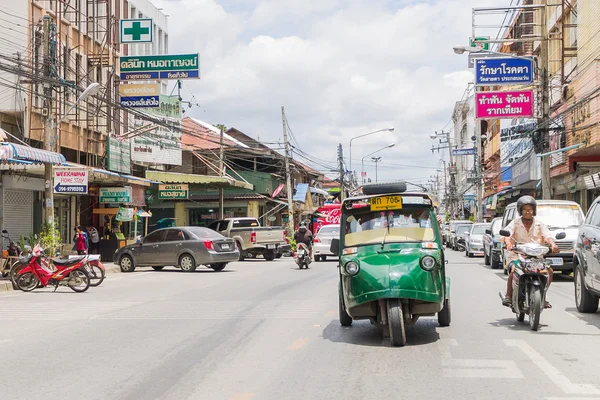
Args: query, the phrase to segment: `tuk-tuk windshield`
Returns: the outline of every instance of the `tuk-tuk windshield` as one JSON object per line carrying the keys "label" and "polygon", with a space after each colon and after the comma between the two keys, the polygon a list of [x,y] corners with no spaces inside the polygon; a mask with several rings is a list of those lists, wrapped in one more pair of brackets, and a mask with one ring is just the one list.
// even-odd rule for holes
{"label": "tuk-tuk windshield", "polygon": [[432,225],[430,209],[423,207],[407,207],[402,209],[390,211],[371,211],[367,208],[357,210],[351,214],[346,216],[344,221],[345,225],[345,229],[344,246],[354,246],[367,244],[399,242],[414,242],[431,241],[435,239],[435,234]]}

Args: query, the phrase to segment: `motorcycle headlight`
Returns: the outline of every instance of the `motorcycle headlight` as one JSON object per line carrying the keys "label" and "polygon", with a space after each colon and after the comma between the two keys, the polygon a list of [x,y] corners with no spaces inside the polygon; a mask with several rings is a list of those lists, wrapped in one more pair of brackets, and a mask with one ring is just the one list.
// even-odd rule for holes
{"label": "motorcycle headlight", "polygon": [[431,256],[426,256],[421,259],[421,267],[426,271],[431,271],[435,268],[436,262],[435,258]]}
{"label": "motorcycle headlight", "polygon": [[351,261],[345,264],[345,269],[348,274],[352,276],[357,275],[360,269],[359,266],[356,262]]}

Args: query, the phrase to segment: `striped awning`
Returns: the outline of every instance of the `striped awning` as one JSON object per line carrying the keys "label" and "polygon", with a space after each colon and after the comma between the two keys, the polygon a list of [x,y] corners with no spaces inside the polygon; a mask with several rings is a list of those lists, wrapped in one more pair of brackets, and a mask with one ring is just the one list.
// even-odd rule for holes
{"label": "striped awning", "polygon": [[62,154],[14,143],[4,142],[0,142],[0,161],[4,162],[15,163],[30,162],[36,164],[50,164],[61,165],[67,161]]}

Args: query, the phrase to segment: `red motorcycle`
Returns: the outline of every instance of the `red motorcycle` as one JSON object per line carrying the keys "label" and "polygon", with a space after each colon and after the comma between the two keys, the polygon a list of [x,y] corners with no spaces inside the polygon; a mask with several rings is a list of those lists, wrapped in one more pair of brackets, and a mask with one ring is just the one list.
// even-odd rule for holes
{"label": "red motorcycle", "polygon": [[48,262],[43,256],[42,250],[38,243],[28,257],[30,258],[28,264],[18,272],[16,280],[17,286],[20,290],[27,292],[32,291],[40,285],[43,287],[50,285],[54,285],[54,292],[60,286],[69,286],[74,292],[85,292],[90,286],[90,277],[86,269],[88,261],[86,256],[70,259],[53,259],[52,262],[57,270],[52,270]]}

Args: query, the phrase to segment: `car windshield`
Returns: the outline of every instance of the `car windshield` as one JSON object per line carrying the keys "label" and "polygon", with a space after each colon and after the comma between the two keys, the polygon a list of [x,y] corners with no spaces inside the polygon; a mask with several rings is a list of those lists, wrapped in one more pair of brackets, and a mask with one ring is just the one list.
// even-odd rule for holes
{"label": "car windshield", "polygon": [[579,227],[583,222],[582,213],[577,205],[572,205],[566,204],[564,205],[554,204],[552,205],[538,205],[537,210],[537,218],[549,227],[555,228]]}
{"label": "car windshield", "polygon": [[492,224],[492,228],[491,228],[493,236],[494,235],[499,235],[499,232],[501,229],[502,220],[500,219],[493,222],[495,223]]}
{"label": "car windshield", "polygon": [[458,225],[456,229],[456,234],[459,235],[463,235],[469,232],[471,228],[471,225]]}
{"label": "car windshield", "polygon": [[338,233],[340,228],[339,229],[339,225],[326,225],[321,228],[318,233],[319,235],[324,234],[331,234]]}
{"label": "car windshield", "polygon": [[357,210],[350,215],[347,215],[344,220],[345,224],[345,246],[354,246],[367,244],[399,242],[414,242],[431,241],[435,239],[435,235],[431,222],[429,209],[424,207],[407,207],[399,210],[379,211],[371,211],[367,208]]}
{"label": "car windshield", "polygon": [[207,228],[199,227],[188,227],[187,230],[194,235],[197,239],[216,238],[224,238],[224,236],[217,232],[213,230]]}
{"label": "car windshield", "polygon": [[485,224],[487,225],[477,225],[473,226],[471,233],[471,235],[482,235],[484,234],[486,229],[489,229],[489,225]]}

